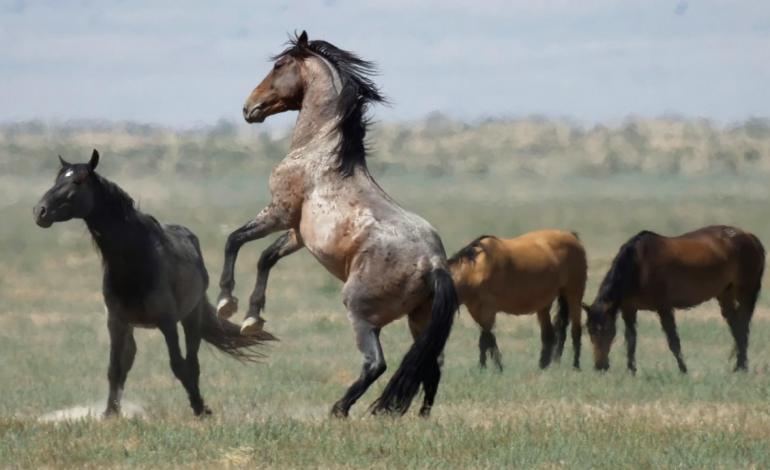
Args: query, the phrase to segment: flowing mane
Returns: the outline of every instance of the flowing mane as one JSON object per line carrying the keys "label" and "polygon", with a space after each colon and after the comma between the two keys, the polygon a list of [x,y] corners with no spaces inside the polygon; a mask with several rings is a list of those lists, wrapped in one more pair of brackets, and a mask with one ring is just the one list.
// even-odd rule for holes
{"label": "flowing mane", "polygon": [[486,247],[480,242],[483,240],[497,237],[486,235],[481,235],[466,246],[462,248],[450,258],[448,260],[448,264],[451,266],[460,262],[465,261],[470,263],[474,263],[477,256],[482,252],[486,253]]}
{"label": "flowing mane", "polygon": [[601,283],[597,299],[598,301],[619,303],[625,291],[633,290],[637,287],[639,280],[639,270],[636,262],[637,248],[637,244],[645,238],[649,236],[659,236],[655,233],[650,231],[641,231],[622,245],[611,266],[607,274]]}
{"label": "flowing mane", "polygon": [[157,277],[155,243],[162,242],[164,238],[159,223],[152,217],[137,210],[133,199],[119,186],[93,171],[92,176],[97,202],[91,214],[84,219],[101,256],[103,265],[107,268],[112,287],[118,295],[129,296],[141,300],[151,291]]}
{"label": "flowing mane", "polygon": [[352,176],[357,167],[366,167],[366,156],[370,148],[365,139],[371,121],[367,114],[371,103],[389,103],[371,77],[378,74],[376,63],[364,60],[354,53],[340,49],[324,40],[315,40],[300,44],[299,38],[296,34],[287,41],[288,48],[269,59],[275,61],[287,56],[302,60],[312,55],[316,55],[326,60],[336,69],[342,83],[337,110],[340,120],[335,129],[341,134],[341,138],[335,150],[338,154],[338,171],[345,177]]}

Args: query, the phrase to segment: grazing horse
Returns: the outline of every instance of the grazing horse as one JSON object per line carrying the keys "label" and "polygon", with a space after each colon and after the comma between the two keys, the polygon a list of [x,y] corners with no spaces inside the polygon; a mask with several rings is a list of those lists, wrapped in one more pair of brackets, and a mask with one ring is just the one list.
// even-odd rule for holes
{"label": "grazing horse", "polygon": [[600,287],[592,306],[583,305],[588,314],[588,329],[594,349],[594,360],[597,370],[609,369],[609,353],[616,331],[617,312],[621,312],[625,325],[625,337],[627,349],[627,368],[635,373],[636,325],[638,310],[656,311],[670,348],[682,373],[687,373],[676,328],[674,309],[689,309],[716,297],[736,343],[737,359],[735,370],[746,370],[750,323],[760,291],[765,264],[765,251],[758,237],[734,227],[726,226],[710,226],[676,237],[666,237],[645,230],[633,237],[621,247]]}
{"label": "grazing horse", "polygon": [[[488,236],[480,236],[449,259],[450,267],[460,303],[466,306],[471,316],[481,328],[479,343],[481,367],[486,367],[487,351],[502,372],[501,356],[493,330],[497,311],[515,315],[524,315],[536,312],[540,326],[542,346],[539,365],[543,369],[549,365],[552,357],[560,358],[565,344],[567,323],[571,321],[571,330],[574,352],[574,368],[579,369],[579,361],[582,329],[581,320],[581,304],[587,279],[587,263],[585,250],[574,232],[554,230],[540,230],[509,240]],[[559,307],[555,330],[550,317],[551,306],[557,298]]]}
{"label": "grazing horse", "polygon": [[[235,359],[252,360],[261,356],[252,348],[274,337],[267,333],[249,337],[242,336],[237,325],[218,318],[206,295],[209,280],[197,237],[183,226],[161,223],[136,209],[133,200],[121,188],[95,172],[100,156],[95,149],[88,164],[70,164],[60,158],[61,166],[53,187],[47,191],[33,211],[37,225],[47,229],[55,222],[63,222],[76,218],[83,219],[102,258],[104,273],[102,289],[108,314],[108,326],[110,338],[109,395],[105,416],[117,414],[128,373],[132,367],[137,349],[133,334],[134,327],[158,328],[164,336],[169,353],[172,371],[185,388],[195,415],[211,414],[200,395],[198,350],[202,339]],[[176,323],[181,322],[185,333],[186,359],[181,353]]]}
{"label": "grazing horse", "polygon": [[[386,101],[369,77],[376,71],[373,64],[322,40],[308,41],[305,31],[301,35],[290,39],[287,49],[273,58],[274,67],[251,94],[242,110],[248,123],[262,123],[268,116],[289,110],[299,110],[289,155],[271,172],[269,183],[271,203],[254,219],[230,235],[226,243],[218,306],[219,317],[228,318],[237,310],[237,299],[233,297],[235,260],[242,244],[279,231],[291,230],[281,238],[283,252],[287,254],[304,247],[333,275],[344,282],[343,301],[364,363],[360,377],[331,409],[334,416],[347,417],[350,408],[387,368],[379,340],[381,328],[407,314],[414,343],[380,397],[372,406],[372,412],[405,413],[422,384],[425,398],[419,415],[427,416],[434,401],[441,375],[439,360],[451,330],[454,314],[459,307],[441,238],[428,222],[400,207],[373,179],[366,166],[367,111],[370,104]],[[257,305],[251,303],[241,333],[248,334],[261,329]]]}

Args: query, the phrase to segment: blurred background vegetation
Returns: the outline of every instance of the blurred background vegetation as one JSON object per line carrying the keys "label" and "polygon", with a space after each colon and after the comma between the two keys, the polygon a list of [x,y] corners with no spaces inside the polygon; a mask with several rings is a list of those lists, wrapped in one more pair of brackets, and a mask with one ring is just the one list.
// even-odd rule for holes
{"label": "blurred background vegetation", "polygon": [[[770,119],[754,118],[724,126],[707,120],[668,116],[652,119],[630,117],[617,124],[587,127],[566,119],[553,119],[537,116],[521,119],[493,119],[467,124],[434,112],[422,121],[406,123],[377,123],[368,136],[376,148],[368,164],[375,175],[425,172],[426,176],[476,175],[560,177],[569,174],[604,177],[620,174],[645,174],[699,176],[722,174],[751,174],[770,171]],[[214,125],[188,129],[182,129],[130,122],[82,122],[50,123],[39,121],[0,124],[0,175],[34,176],[57,165],[55,154],[74,161],[83,160],[94,146],[108,157],[113,174],[145,175],[174,173],[199,177],[220,176],[243,173],[267,173],[286,155],[291,139],[291,129],[272,133],[264,128],[222,120]]]}

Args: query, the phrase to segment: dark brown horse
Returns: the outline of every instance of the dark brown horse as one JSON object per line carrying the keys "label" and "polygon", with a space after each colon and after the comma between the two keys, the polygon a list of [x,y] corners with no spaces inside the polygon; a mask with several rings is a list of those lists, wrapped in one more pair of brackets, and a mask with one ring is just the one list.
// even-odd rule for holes
{"label": "dark brown horse", "polygon": [[[559,359],[563,351],[568,323],[572,324],[571,333],[574,351],[573,367],[578,370],[581,344],[581,304],[587,279],[587,263],[585,250],[575,233],[557,230],[538,230],[509,240],[486,236],[479,237],[448,260],[460,301],[481,328],[479,344],[481,366],[485,368],[487,352],[491,355],[499,370],[502,370],[501,356],[493,330],[498,311],[514,315],[528,315],[536,312],[541,331],[542,346],[539,364],[542,369],[547,368],[553,358]],[[555,299],[559,305],[555,328],[551,319],[550,312]]]}
{"label": "dark brown horse", "polygon": [[[287,49],[275,57],[272,69],[251,94],[242,110],[248,123],[260,123],[272,115],[291,110],[299,111],[289,154],[271,173],[269,185],[272,201],[257,217],[230,235],[227,241],[218,302],[219,318],[230,317],[237,310],[237,300],[234,296],[234,267],[239,250],[244,243],[281,231],[290,230],[281,240],[281,250],[287,254],[304,247],[332,274],[343,282],[343,299],[363,360],[361,376],[332,408],[333,415],[346,416],[350,408],[385,371],[386,365],[379,338],[381,328],[406,315],[415,342],[374,406],[374,411],[405,413],[422,384],[424,399],[420,414],[427,415],[434,401],[441,375],[439,361],[458,307],[456,294],[441,239],[430,223],[399,206],[373,179],[366,166],[367,110],[372,104],[385,101],[370,76],[375,72],[374,65],[325,41],[309,41],[305,32],[292,39]],[[257,306],[251,303],[241,333],[250,334],[261,330]]]}
{"label": "dark brown horse", "polygon": [[[71,164],[61,159],[61,166],[52,189],[48,190],[34,209],[35,223],[44,228],[73,219],[83,219],[102,257],[104,269],[102,289],[107,312],[107,323],[110,336],[109,395],[105,416],[117,414],[128,374],[133,365],[137,349],[134,339],[134,328],[158,328],[164,336],[169,353],[171,370],[187,391],[191,407],[196,415],[210,414],[200,393],[198,352],[202,339],[230,356],[240,360],[256,359],[260,355],[251,348],[274,338],[266,332],[250,337],[241,336],[238,325],[218,318],[206,295],[209,280],[197,237],[186,228],[179,225],[162,223],[136,209],[132,198],[116,185],[95,172],[100,157],[95,149],[88,164]],[[176,325],[181,322],[185,335],[186,357],[182,357]]]}
{"label": "dark brown horse", "polygon": [[609,368],[609,352],[616,333],[617,312],[621,312],[625,325],[628,369],[635,373],[636,326],[637,310],[656,311],[672,352],[682,373],[687,371],[682,354],[674,316],[674,309],[689,309],[716,297],[736,343],[737,359],[735,370],[746,370],[750,325],[755,306],[760,292],[765,263],[765,250],[757,237],[734,227],[726,226],[710,226],[676,237],[666,237],[647,231],[640,232],[621,247],[599,289],[596,299],[591,306],[583,305],[588,313],[588,329],[594,348],[595,367],[603,371]]}

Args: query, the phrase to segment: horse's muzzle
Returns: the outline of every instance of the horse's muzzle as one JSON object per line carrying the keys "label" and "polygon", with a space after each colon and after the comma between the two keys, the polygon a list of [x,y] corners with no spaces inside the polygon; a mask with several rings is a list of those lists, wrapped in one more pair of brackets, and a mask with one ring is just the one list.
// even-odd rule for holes
{"label": "horse's muzzle", "polygon": [[43,228],[48,228],[52,226],[53,222],[47,217],[48,213],[46,206],[43,204],[37,204],[33,209],[33,214],[35,221],[37,225]]}
{"label": "horse's muzzle", "polygon": [[254,105],[245,104],[243,108],[243,115],[246,122],[251,123],[259,123],[264,122],[265,119],[263,103],[258,103]]}

